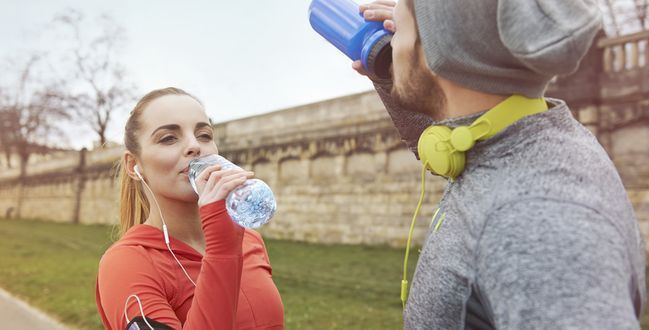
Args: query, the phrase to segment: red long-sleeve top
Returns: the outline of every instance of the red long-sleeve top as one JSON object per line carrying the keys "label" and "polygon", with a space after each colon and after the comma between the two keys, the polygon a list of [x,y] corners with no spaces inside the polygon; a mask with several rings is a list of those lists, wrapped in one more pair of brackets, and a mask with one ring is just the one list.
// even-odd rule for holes
{"label": "red long-sleeve top", "polygon": [[174,329],[283,329],[283,306],[277,289],[272,279],[272,270],[262,238],[256,231],[244,229],[233,223],[226,211],[224,200],[200,207],[200,214],[206,245],[204,256],[182,241],[170,237],[170,245],[176,256],[196,285],[190,282],[167,248],[162,231],[149,225],[137,225],[129,229],[125,235],[108,249],[100,261],[96,289],[96,301],[104,326],[108,329],[125,329],[128,322],[124,314],[125,303],[128,320],[142,315],[137,300],[133,298],[126,300],[131,295],[137,295],[141,302],[145,317],[167,325]]}

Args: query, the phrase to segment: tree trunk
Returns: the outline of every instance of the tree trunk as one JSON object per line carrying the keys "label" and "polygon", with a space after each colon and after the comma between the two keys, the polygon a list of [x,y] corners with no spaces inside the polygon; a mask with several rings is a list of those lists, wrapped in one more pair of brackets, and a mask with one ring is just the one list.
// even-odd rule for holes
{"label": "tree trunk", "polygon": [[26,176],[27,172],[27,168],[29,157],[30,159],[30,155],[28,152],[24,152],[20,154],[20,179],[23,180]]}
{"label": "tree trunk", "polygon": [[620,34],[620,29],[619,25],[617,21],[616,13],[613,5],[612,0],[606,0],[606,4],[608,8],[608,12],[611,18],[613,29],[614,36],[619,36]]}
{"label": "tree trunk", "polygon": [[4,150],[6,160],[7,168],[11,169],[12,168],[11,158],[11,154],[9,148],[8,148]]}
{"label": "tree trunk", "polygon": [[22,207],[24,196],[24,188],[26,183],[27,165],[30,155],[28,152],[20,153],[20,167],[19,186],[16,215],[19,219],[21,216]]}
{"label": "tree trunk", "polygon": [[86,157],[87,149],[83,148],[80,152],[79,157],[79,164],[77,168],[77,182],[75,194],[75,203],[73,216],[72,220],[73,224],[80,224],[81,213],[82,195],[85,188],[86,178]]}
{"label": "tree trunk", "polygon": [[99,147],[103,149],[104,148],[107,141],[106,136],[106,126],[105,124],[101,124],[99,127],[99,129],[97,132],[99,136]]}

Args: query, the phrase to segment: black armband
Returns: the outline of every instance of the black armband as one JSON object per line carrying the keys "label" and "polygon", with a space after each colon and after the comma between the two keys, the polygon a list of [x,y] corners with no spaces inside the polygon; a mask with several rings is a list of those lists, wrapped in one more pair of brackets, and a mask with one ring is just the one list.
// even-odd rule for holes
{"label": "black armband", "polygon": [[138,316],[131,320],[126,326],[125,330],[150,330],[152,326],[153,330],[174,330],[169,326],[146,317],[146,323],[144,317]]}

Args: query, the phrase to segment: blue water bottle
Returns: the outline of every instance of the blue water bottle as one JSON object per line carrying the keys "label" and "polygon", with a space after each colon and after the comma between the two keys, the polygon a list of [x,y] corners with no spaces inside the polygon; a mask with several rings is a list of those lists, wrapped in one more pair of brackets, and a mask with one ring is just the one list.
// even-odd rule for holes
{"label": "blue water bottle", "polygon": [[353,60],[360,60],[365,68],[373,78],[390,79],[390,66],[392,62],[390,41],[392,36],[390,32],[384,30],[382,22],[370,22],[365,20],[359,10],[358,4],[351,0],[313,0],[309,8],[309,18],[311,27],[328,41]]}

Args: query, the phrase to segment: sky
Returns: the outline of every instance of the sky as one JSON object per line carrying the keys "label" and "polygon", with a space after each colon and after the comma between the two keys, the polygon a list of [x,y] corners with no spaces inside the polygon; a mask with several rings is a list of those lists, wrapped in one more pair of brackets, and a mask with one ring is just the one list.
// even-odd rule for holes
{"label": "sky", "polygon": [[[351,60],[327,42],[311,28],[308,19],[309,0],[250,0],[246,1],[196,0],[182,2],[165,0],[113,0],[109,1],[87,0],[0,0],[0,60],[25,57],[32,50],[53,50],[60,46],[60,40],[47,34],[53,17],[69,8],[82,12],[90,23],[101,14],[109,14],[116,23],[124,28],[126,39],[117,59],[126,67],[129,79],[138,87],[136,93],[140,96],[153,89],[170,86],[179,87],[195,95],[203,102],[210,117],[217,123],[283,109],[372,89],[371,82],[351,69]],[[69,142],[73,148],[90,147],[96,138],[90,130],[73,124],[68,130],[74,137]],[[108,139],[120,142],[128,108],[117,115],[109,127]],[[85,32],[92,36],[94,26],[88,25]],[[357,4],[370,2],[357,0]]]}

